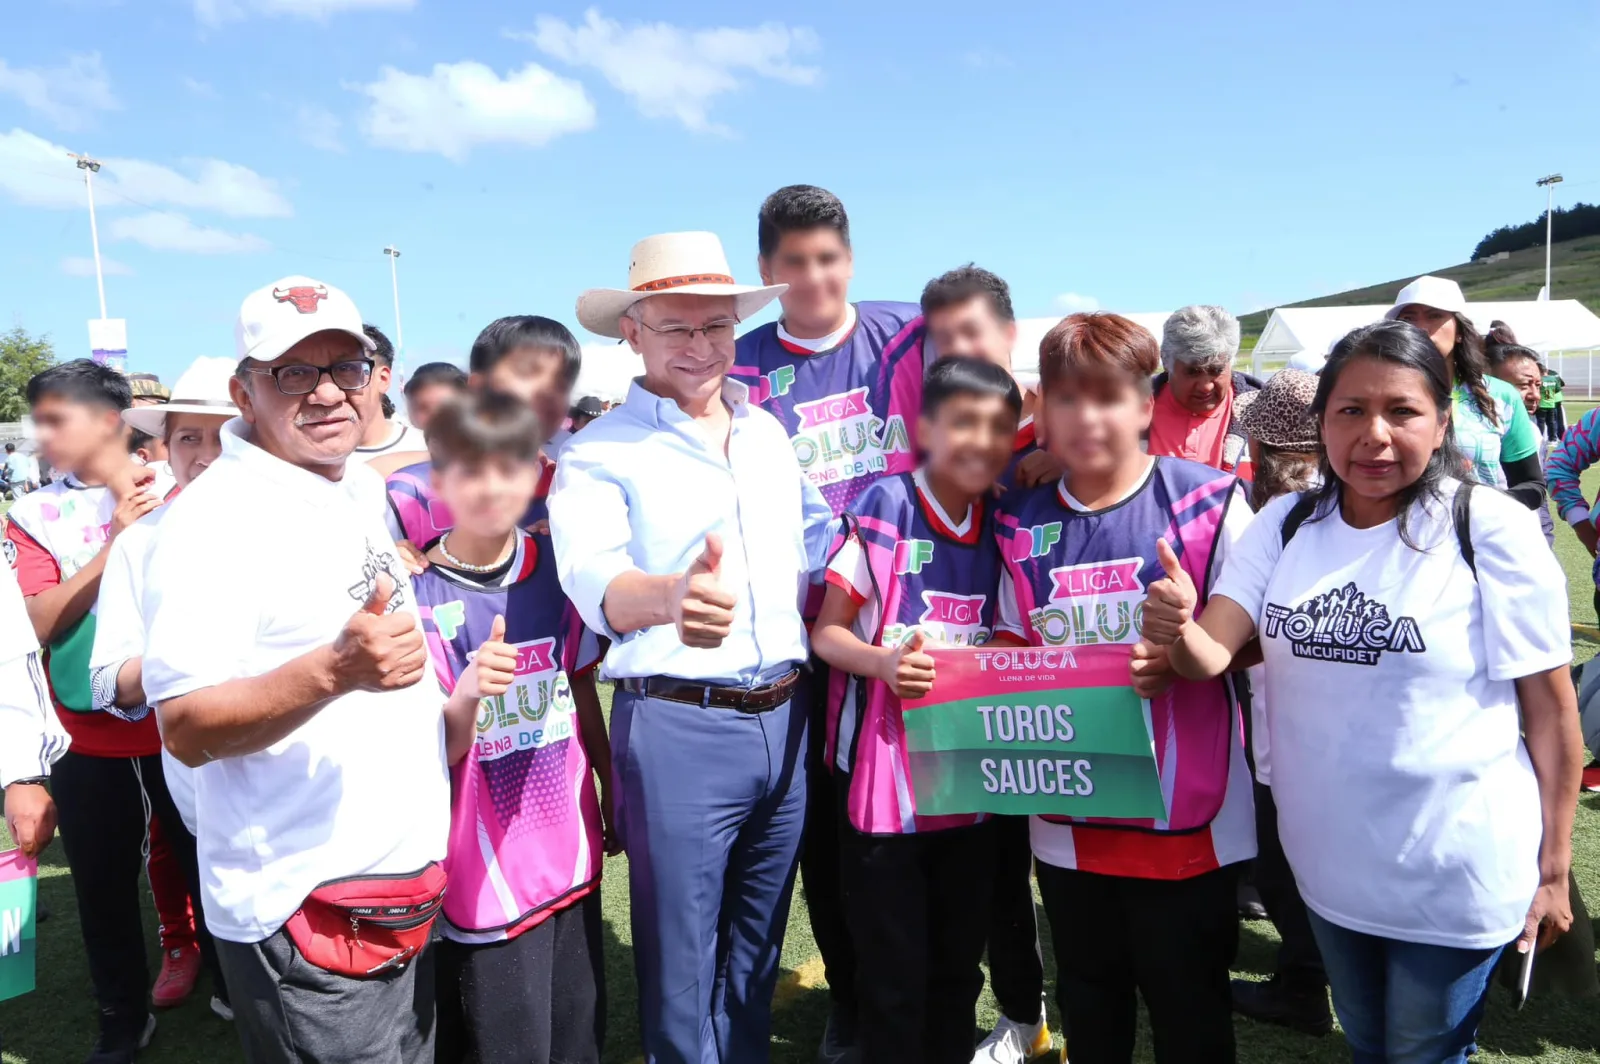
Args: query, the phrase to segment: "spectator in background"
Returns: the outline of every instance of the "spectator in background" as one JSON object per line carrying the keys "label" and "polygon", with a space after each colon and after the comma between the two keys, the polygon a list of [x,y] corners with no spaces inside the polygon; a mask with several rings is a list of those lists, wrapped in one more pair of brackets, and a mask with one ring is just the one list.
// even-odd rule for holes
{"label": "spectator in background", "polygon": [[[1528,348],[1513,344],[1497,344],[1489,346],[1488,353],[1491,373],[1496,378],[1512,385],[1517,391],[1529,416],[1533,418],[1538,440],[1536,455],[1542,470],[1545,464],[1547,449],[1542,421],[1537,416],[1541,395],[1544,372],[1537,353]],[[1549,506],[1539,506],[1537,513],[1547,541],[1553,548],[1554,536],[1554,523]]]}
{"label": "spectator in background", "polygon": [[477,336],[469,356],[469,388],[474,391],[495,391],[510,394],[528,403],[539,419],[541,431],[549,436],[542,452],[553,458],[571,434],[562,429],[571,401],[571,393],[581,368],[581,346],[568,328],[554,319],[537,315],[511,315],[492,322]]}
{"label": "spectator in background", "polygon": [[1241,341],[1238,319],[1219,306],[1192,305],[1180,308],[1166,320],[1160,345],[1162,372],[1153,381],[1155,399],[1148,437],[1148,454],[1181,457],[1248,477],[1245,436],[1234,423],[1233,404],[1235,396],[1260,388],[1261,381],[1233,368]]}
{"label": "spectator in background", "polygon": [[1537,436],[1517,391],[1507,383],[1489,375],[1483,340],[1466,314],[1467,301],[1456,281],[1425,275],[1403,287],[1385,318],[1407,322],[1427,334],[1447,363],[1454,386],[1450,421],[1455,439],[1477,481],[1508,491],[1531,510],[1545,506],[1545,478],[1539,462]]}
{"label": "spectator in background", "polygon": [[594,396],[585,396],[577,401],[569,412],[570,434],[574,434],[599,417],[605,412],[605,408],[599,399]]}
{"label": "spectator in background", "polygon": [[385,476],[389,471],[381,460],[387,455],[414,452],[422,448],[421,432],[402,422],[393,419],[394,407],[387,394],[392,378],[395,353],[392,342],[375,325],[365,324],[362,329],[372,343],[373,373],[372,382],[367,388],[352,396],[352,400],[362,411],[363,434],[354,456],[356,460],[374,464]]}
{"label": "spectator in background", "polygon": [[409,422],[417,431],[425,434],[434,412],[445,400],[464,394],[467,387],[467,374],[456,365],[445,362],[431,362],[418,367],[406,382],[403,389]]}
{"label": "spectator in background", "polygon": [[152,373],[139,372],[127,374],[131,392],[133,407],[160,405],[170,400],[170,390],[160,382],[158,376]]}
{"label": "spectator in background", "polygon": [[13,498],[18,497],[37,488],[37,474],[32,471],[36,468],[32,463],[29,456],[21,452],[13,442],[5,445],[6,458],[4,464],[4,470],[7,486]]}

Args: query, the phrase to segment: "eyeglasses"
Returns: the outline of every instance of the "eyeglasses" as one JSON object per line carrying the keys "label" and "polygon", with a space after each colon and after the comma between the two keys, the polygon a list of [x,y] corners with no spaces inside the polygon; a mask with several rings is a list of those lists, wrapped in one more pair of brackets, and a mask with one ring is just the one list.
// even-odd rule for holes
{"label": "eyeglasses", "polygon": [[690,346],[696,333],[703,334],[709,343],[716,344],[723,344],[733,340],[735,330],[739,322],[735,317],[712,321],[700,327],[692,327],[685,325],[675,325],[657,328],[640,321],[644,328],[662,337],[669,348],[676,349],[685,349]]}
{"label": "eyeglasses", "polygon": [[292,364],[265,368],[247,367],[248,372],[271,375],[280,393],[290,396],[306,395],[316,390],[323,376],[327,375],[344,392],[359,392],[369,384],[375,363],[372,359],[359,358],[336,362],[325,368],[304,364]]}

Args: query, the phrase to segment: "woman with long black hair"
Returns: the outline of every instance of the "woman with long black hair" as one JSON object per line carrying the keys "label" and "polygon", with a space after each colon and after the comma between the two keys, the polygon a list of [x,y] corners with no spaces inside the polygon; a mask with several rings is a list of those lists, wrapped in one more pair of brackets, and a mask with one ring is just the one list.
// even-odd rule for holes
{"label": "woman with long black hair", "polygon": [[1452,382],[1447,364],[1427,335],[1402,322],[1384,322],[1356,330],[1335,345],[1313,403],[1324,447],[1321,486],[1269,503],[1245,532],[1197,618],[1195,586],[1176,564],[1149,588],[1143,615],[1145,641],[1170,646],[1170,667],[1191,681],[1220,676],[1245,644],[1259,634],[1264,663],[1273,793],[1282,843],[1308,908],[1342,1025],[1356,1062],[1460,1062],[1471,1050],[1495,961],[1511,940],[1521,952],[1552,940],[1573,923],[1567,885],[1582,749],[1572,683],[1565,579],[1531,515],[1503,494],[1458,480],[1463,460],[1451,424]]}
{"label": "woman with long black hair", "polygon": [[1452,387],[1450,411],[1456,443],[1479,482],[1507,490],[1532,511],[1546,505],[1545,477],[1538,456],[1538,434],[1515,389],[1490,375],[1483,339],[1465,312],[1467,303],[1456,281],[1423,275],[1403,288],[1385,318],[1407,322],[1426,332],[1445,361]]}

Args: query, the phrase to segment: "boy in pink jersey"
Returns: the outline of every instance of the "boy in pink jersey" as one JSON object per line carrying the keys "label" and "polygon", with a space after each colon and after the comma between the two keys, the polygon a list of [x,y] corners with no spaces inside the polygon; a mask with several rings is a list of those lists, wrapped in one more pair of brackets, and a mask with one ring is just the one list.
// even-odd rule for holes
{"label": "boy in pink jersey", "polygon": [[446,743],[452,778],[451,829],[445,865],[449,877],[439,953],[437,1060],[443,1064],[598,1064],[604,1036],[604,988],[599,881],[605,848],[603,811],[592,776],[610,779],[609,747],[593,674],[600,649],[560,590],[548,533],[527,531],[522,522],[545,479],[538,419],[526,404],[508,395],[492,393],[455,400],[438,409],[427,433],[435,488],[457,522],[429,547],[429,567],[413,581],[427,642],[443,685],[474,684],[477,700],[446,711]]}
{"label": "boy in pink jersey", "polygon": [[1031,818],[1031,842],[1058,967],[1057,993],[1075,1062],[1123,1064],[1132,1060],[1139,997],[1148,1006],[1156,1062],[1231,1062],[1235,1055],[1229,976],[1238,936],[1235,894],[1239,863],[1255,857],[1254,815],[1239,709],[1225,680],[1194,683],[1173,677],[1164,651],[1141,640],[1143,590],[1166,573],[1153,545],[1159,536],[1171,541],[1198,588],[1209,588],[1252,515],[1236,477],[1185,459],[1146,455],[1139,444],[1152,412],[1151,378],[1160,364],[1155,338],[1131,321],[1112,314],[1078,314],[1061,321],[1041,342],[1040,438],[1065,471],[1059,481],[1005,497],[999,532],[1007,568],[1000,587],[996,635],[1034,646],[1073,648],[1116,643],[1131,647],[1131,685],[1144,699],[1166,816],[1156,820]]}
{"label": "boy in pink jersey", "polygon": [[839,726],[832,759],[839,798],[842,897],[856,955],[857,1047],[864,1061],[911,1059],[938,1064],[969,1064],[988,922],[971,916],[988,910],[996,855],[993,819],[985,815],[924,816],[916,809],[900,699],[924,695],[935,683],[933,660],[921,651],[924,645],[979,645],[989,640],[1002,561],[993,529],[992,488],[1008,462],[1021,410],[1021,393],[1004,369],[984,361],[951,357],[937,361],[926,376],[920,427],[929,462],[913,473],[880,479],[853,504],[827,573],[828,589],[813,635],[815,653],[833,668],[830,709]]}

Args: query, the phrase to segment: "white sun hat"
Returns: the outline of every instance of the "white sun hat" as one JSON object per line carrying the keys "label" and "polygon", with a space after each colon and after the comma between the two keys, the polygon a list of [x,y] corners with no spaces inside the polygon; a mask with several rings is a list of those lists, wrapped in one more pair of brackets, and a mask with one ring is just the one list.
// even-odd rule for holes
{"label": "white sun hat", "polygon": [[172,390],[172,398],[164,404],[128,408],[121,412],[122,420],[131,427],[152,437],[164,437],[166,417],[173,413],[189,413],[232,417],[240,414],[230,395],[229,384],[236,370],[236,362],[224,357],[200,357],[179,377]]}
{"label": "white sun hat", "polygon": [[1384,316],[1390,320],[1396,320],[1405,306],[1416,304],[1451,313],[1466,314],[1467,302],[1458,283],[1452,280],[1430,275],[1424,275],[1412,281],[1399,292],[1394,305]]}
{"label": "white sun hat", "polygon": [[350,297],[340,289],[304,276],[289,276],[253,292],[243,300],[236,325],[237,358],[241,361],[247,358],[262,362],[271,362],[308,337],[323,331],[340,331],[355,337],[369,353],[375,350],[375,343],[364,333],[362,317]]}
{"label": "white sun hat", "polygon": [[598,335],[621,339],[619,318],[635,303],[650,296],[670,293],[694,295],[734,297],[736,317],[744,321],[786,290],[788,285],[744,286],[735,283],[719,238],[712,232],[678,232],[647,237],[632,247],[627,290],[595,288],[582,293],[577,302],[577,316],[583,327]]}

